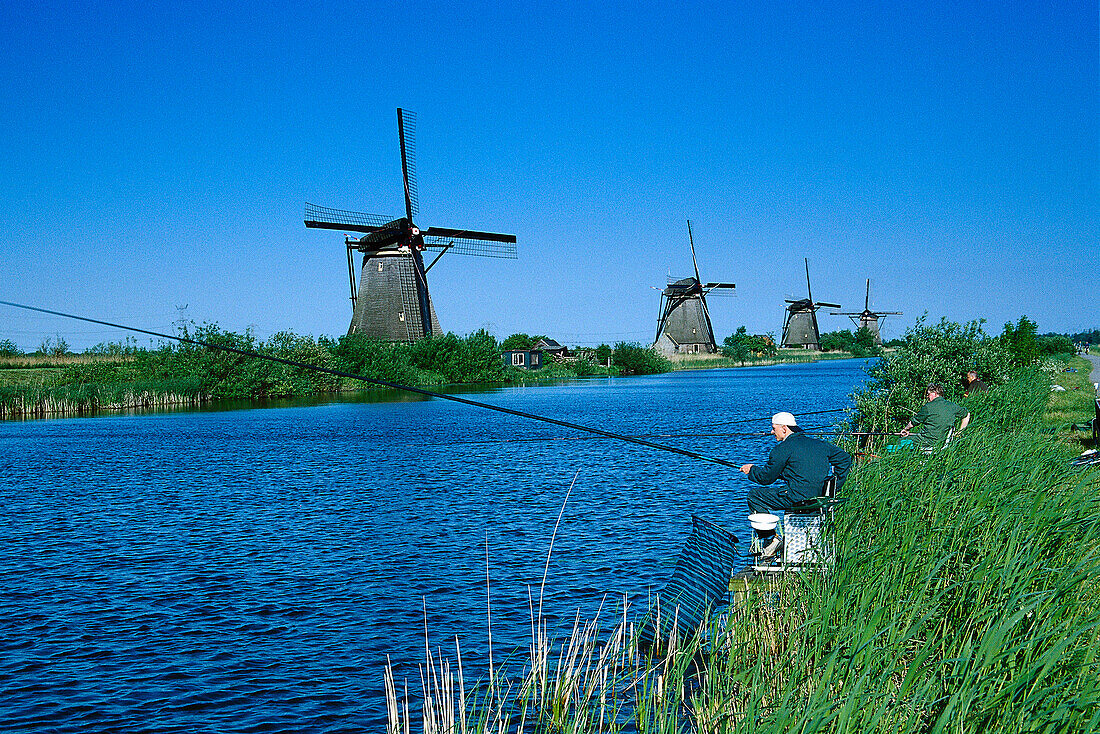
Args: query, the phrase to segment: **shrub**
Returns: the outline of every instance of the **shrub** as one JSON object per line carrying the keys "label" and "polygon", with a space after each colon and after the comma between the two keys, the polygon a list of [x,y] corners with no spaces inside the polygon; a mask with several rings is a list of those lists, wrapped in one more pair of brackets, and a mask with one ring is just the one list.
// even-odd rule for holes
{"label": "shrub", "polygon": [[620,342],[615,345],[612,357],[613,363],[620,368],[622,373],[640,375],[665,373],[672,370],[672,364],[665,356],[651,348],[647,348],[635,343]]}
{"label": "shrub", "polygon": [[723,356],[744,362],[746,360],[751,358],[768,357],[774,356],[777,350],[774,339],[769,335],[749,335],[745,326],[740,326],[735,333],[726,337],[723,341],[721,352]]}
{"label": "shrub", "polygon": [[1062,335],[1045,335],[1038,338],[1037,343],[1038,351],[1041,356],[1048,356],[1068,354],[1070,355],[1074,354],[1076,350],[1073,342],[1069,337]]}
{"label": "shrub", "polygon": [[500,345],[500,349],[505,351],[514,350],[527,350],[532,349],[539,340],[546,338],[545,335],[537,335],[531,336],[525,333],[516,333],[506,338]]}
{"label": "shrub", "polygon": [[978,321],[962,325],[944,319],[934,325],[927,325],[923,316],[906,332],[904,344],[897,352],[878,361],[869,368],[870,378],[864,388],[853,394],[856,410],[856,420],[863,429],[891,430],[895,419],[907,419],[923,404],[925,387],[934,382],[944,385],[946,398],[957,400],[964,390],[963,377],[968,370],[975,369],[990,386],[1000,385],[1009,380],[1016,371],[1012,355],[1003,340],[986,335]]}
{"label": "shrub", "polygon": [[60,335],[56,335],[56,338],[47,336],[41,342],[37,352],[44,356],[63,356],[71,353],[67,341]]}
{"label": "shrub", "polygon": [[1037,324],[1025,316],[1021,316],[1015,327],[1010,323],[1005,323],[1001,339],[1012,355],[1013,363],[1018,367],[1023,367],[1035,363],[1040,355],[1037,334]]}

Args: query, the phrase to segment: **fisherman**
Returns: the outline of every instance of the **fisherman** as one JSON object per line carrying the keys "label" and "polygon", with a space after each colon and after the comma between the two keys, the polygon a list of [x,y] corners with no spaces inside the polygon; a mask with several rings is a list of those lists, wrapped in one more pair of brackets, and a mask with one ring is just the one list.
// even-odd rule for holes
{"label": "fisherman", "polygon": [[979,379],[978,373],[974,369],[967,372],[967,387],[964,396],[968,397],[971,393],[988,392],[989,388],[986,383]]}
{"label": "fisherman", "polygon": [[[772,432],[779,444],[773,448],[765,465],[744,464],[740,470],[760,486],[750,488],[747,505],[752,514],[788,509],[803,501],[822,495],[826,479],[832,473],[836,476],[836,491],[843,486],[851,466],[853,456],[834,445],[805,435],[790,412],[779,412],[772,417]],[[757,531],[762,557],[775,556],[782,542],[773,529]],[[786,487],[770,487],[778,478],[786,481]]]}
{"label": "fisherman", "polygon": [[967,410],[943,397],[943,387],[937,383],[929,384],[925,392],[926,402],[907,424],[900,433],[903,438],[908,436],[915,425],[918,431],[912,436],[916,447],[926,453],[945,446],[954,431],[956,422],[960,422],[957,431],[961,433],[969,424],[971,416]]}

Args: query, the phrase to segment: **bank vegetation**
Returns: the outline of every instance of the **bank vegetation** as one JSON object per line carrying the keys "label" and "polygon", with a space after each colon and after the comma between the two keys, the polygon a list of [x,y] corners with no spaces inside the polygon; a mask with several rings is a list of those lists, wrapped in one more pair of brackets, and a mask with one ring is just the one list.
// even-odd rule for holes
{"label": "bank vegetation", "polygon": [[[853,420],[901,421],[929,381],[944,382],[973,414],[971,426],[946,448],[930,456],[907,450],[865,456],[852,473],[831,530],[835,557],[829,567],[754,581],[735,605],[718,611],[707,628],[671,641],[658,655],[644,655],[637,649],[634,624],[646,610],[622,609],[610,619],[579,623],[563,637],[553,637],[535,614],[523,672],[507,677],[498,671],[480,682],[463,681],[462,665],[434,650],[427,656],[420,685],[410,688],[387,672],[391,732],[467,732],[957,732],[963,734],[1034,732],[1092,732],[1100,730],[1100,470],[1071,462],[1082,447],[1073,435],[1052,430],[1052,408],[1064,393],[1051,391],[1052,382],[1073,391],[1075,362],[1049,360],[971,325],[919,323],[896,354],[878,365],[870,385],[856,394]],[[961,369],[981,367],[991,391],[962,398]]]}

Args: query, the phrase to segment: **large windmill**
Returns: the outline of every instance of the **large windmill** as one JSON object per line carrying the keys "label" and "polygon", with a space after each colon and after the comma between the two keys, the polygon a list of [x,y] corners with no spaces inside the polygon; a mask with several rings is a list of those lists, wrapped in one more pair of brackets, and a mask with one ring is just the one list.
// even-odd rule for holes
{"label": "large windmill", "polygon": [[808,298],[796,300],[787,299],[786,315],[781,343],[782,347],[811,349],[820,350],[820,335],[816,315],[816,311],[822,307],[841,308],[839,304],[813,301],[808,265],[808,259],[805,259]]}
{"label": "large windmill", "polygon": [[706,295],[716,289],[732,289],[736,286],[731,283],[702,282],[694,249],[690,219],[688,225],[689,240],[695,273],[695,278],[689,277],[668,283],[662,291],[656,340],[653,348],[666,353],[711,353],[718,351],[706,302]]}
{"label": "large windmill", "polygon": [[833,315],[842,315],[849,316],[858,329],[865,328],[873,335],[875,345],[882,346],[880,331],[880,320],[889,315],[901,315],[903,312],[874,312],[869,309],[869,301],[870,279],[867,279],[865,306],[863,312],[832,312]]}
{"label": "large windmill", "polygon": [[[397,114],[405,198],[405,216],[400,218],[375,215],[305,204],[305,226],[362,233],[359,237],[345,236],[353,313],[349,332],[390,341],[412,341],[441,332],[428,290],[426,274],[445,252],[503,258],[516,258],[516,237],[512,235],[439,227],[418,228],[413,219],[419,214],[415,159],[415,113],[398,108]],[[363,253],[360,283],[356,289],[353,251]],[[427,250],[439,253],[426,267],[422,253]]]}

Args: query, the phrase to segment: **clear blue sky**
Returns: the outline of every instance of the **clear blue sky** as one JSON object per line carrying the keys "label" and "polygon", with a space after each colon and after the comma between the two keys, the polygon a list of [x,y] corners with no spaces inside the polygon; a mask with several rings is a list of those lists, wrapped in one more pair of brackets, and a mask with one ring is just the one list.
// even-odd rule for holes
{"label": "clear blue sky", "polygon": [[[961,321],[985,317],[993,331],[1027,313],[1046,332],[1100,327],[1100,101],[1097,3],[1050,3],[638,3],[296,3],[277,6],[182,3],[7,3],[0,11],[0,298],[166,330],[186,303],[188,318],[267,336],[282,329],[317,335],[344,334],[351,316],[341,234],[304,228],[303,201],[387,215],[403,211],[395,108],[417,111],[421,226],[455,226],[516,233],[520,256],[515,262],[448,255],[429,274],[433,296],[444,330],[545,333],[573,344],[653,339],[660,284],[691,272],[685,220],[692,219],[703,279],[737,282],[736,296],[710,303],[718,339],[745,323],[752,332],[780,331],[784,298],[804,293],[803,257],[809,257],[816,297],[860,310],[865,278],[872,278],[872,306],[906,313],[886,322],[886,336],[897,335],[923,312]],[[0,335],[30,349],[57,332],[78,349],[125,334],[0,308]],[[825,330],[851,326],[843,317],[824,317]]]}

